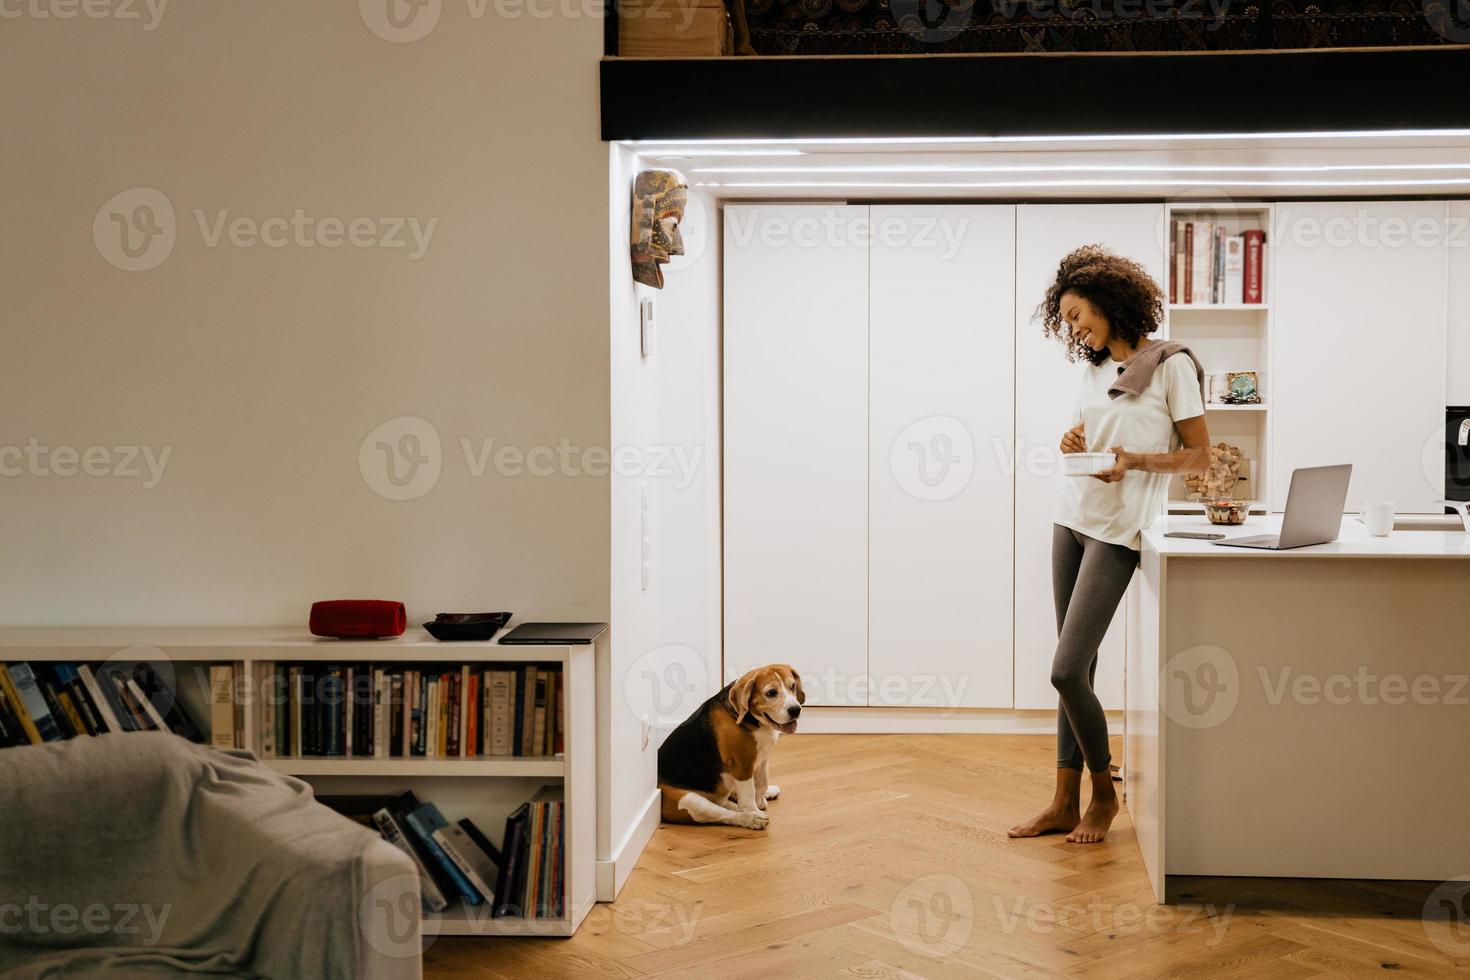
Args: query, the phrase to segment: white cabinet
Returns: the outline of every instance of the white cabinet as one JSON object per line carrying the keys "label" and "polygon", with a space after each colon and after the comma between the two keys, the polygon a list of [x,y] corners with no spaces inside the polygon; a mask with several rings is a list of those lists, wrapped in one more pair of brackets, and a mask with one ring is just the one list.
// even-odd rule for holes
{"label": "white cabinet", "polygon": [[1451,201],[1449,205],[1449,218],[1447,242],[1449,267],[1448,278],[1448,334],[1446,344],[1447,378],[1446,404],[1454,406],[1470,406],[1470,201]]}
{"label": "white cabinet", "polygon": [[868,328],[866,206],[764,205],[726,206],[724,213],[724,463],[725,667],[727,680],[766,662],[791,662],[803,673],[810,704],[862,704],[867,658]]}
{"label": "white cabinet", "polygon": [[[1016,242],[1015,564],[1015,707],[1048,709],[1057,705],[1057,695],[1050,683],[1050,666],[1058,639],[1051,581],[1051,548],[1053,521],[1064,476],[1060,475],[1058,441],[1070,422],[1079,387],[1081,366],[1067,362],[1063,343],[1043,335],[1041,324],[1031,319],[1063,256],[1078,246],[1095,242],[1140,262],[1162,285],[1166,271],[1163,204],[1025,205],[1017,207]],[[1123,708],[1125,604],[1121,604],[1100,649],[1095,687],[1105,709]]]}
{"label": "white cabinet", "polygon": [[1268,248],[1275,248],[1275,318],[1271,415],[1273,454],[1272,505],[1284,509],[1293,467],[1351,462],[1354,467],[1346,507],[1352,513],[1366,500],[1390,500],[1400,512],[1442,513],[1433,502],[1443,494],[1442,473],[1426,472],[1423,460],[1425,442],[1443,429],[1446,388],[1446,249],[1448,208],[1445,202],[1352,202],[1294,202],[1278,204]]}
{"label": "white cabinet", "polygon": [[869,670],[874,680],[870,704],[942,708],[1012,706],[1012,606],[1011,583],[1013,487],[1008,465],[1013,415],[1014,206],[1004,205],[874,205],[869,292]]}

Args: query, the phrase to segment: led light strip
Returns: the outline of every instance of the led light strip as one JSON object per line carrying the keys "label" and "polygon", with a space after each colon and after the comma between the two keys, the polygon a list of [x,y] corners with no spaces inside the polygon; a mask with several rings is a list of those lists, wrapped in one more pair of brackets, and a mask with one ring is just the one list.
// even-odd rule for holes
{"label": "led light strip", "polygon": [[853,189],[961,189],[1150,187],[1168,186],[1213,189],[1228,187],[1435,187],[1470,185],[1470,178],[1458,179],[1313,181],[1170,180],[950,182],[827,181],[755,182],[696,182],[696,186],[729,189]]}
{"label": "led light strip", "polygon": [[696,146],[703,148],[723,146],[778,145],[794,144],[818,146],[845,145],[885,145],[918,144],[976,145],[1018,143],[1102,142],[1213,141],[1250,141],[1280,139],[1370,139],[1420,137],[1470,137],[1470,129],[1419,129],[1300,132],[1135,134],[938,137],[760,138],[625,141],[629,147]]}
{"label": "led light strip", "polygon": [[1470,170],[1470,162],[1410,164],[1233,165],[1189,165],[1181,164],[1141,165],[1123,164],[1115,165],[1093,164],[1071,165],[979,165],[969,166],[883,165],[861,166],[759,166],[695,167],[688,172],[695,174],[945,174],[994,173],[1158,173],[1181,172],[1210,173],[1317,173],[1363,171],[1441,171]]}

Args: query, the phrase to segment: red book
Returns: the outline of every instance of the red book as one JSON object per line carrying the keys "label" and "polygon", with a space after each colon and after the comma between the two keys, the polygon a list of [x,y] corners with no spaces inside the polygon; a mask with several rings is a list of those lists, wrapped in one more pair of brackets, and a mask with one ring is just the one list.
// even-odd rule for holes
{"label": "red book", "polygon": [[465,700],[467,716],[466,756],[476,756],[480,754],[479,749],[480,685],[480,675],[473,671],[469,676],[468,683],[468,694]]}
{"label": "red book", "polygon": [[1263,303],[1263,261],[1264,231],[1257,229],[1244,231],[1244,303]]}
{"label": "red book", "polygon": [[1184,272],[1183,281],[1184,285],[1183,298],[1183,303],[1193,303],[1193,260],[1194,222],[1186,222],[1185,227]]}

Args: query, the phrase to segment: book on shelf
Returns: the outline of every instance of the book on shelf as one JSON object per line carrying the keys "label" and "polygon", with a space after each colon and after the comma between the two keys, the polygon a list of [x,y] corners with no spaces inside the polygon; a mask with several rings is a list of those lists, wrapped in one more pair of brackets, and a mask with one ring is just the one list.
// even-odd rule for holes
{"label": "book on shelf", "polygon": [[432,835],[450,861],[457,867],[484,902],[494,904],[498,870],[495,859],[473,840],[463,827],[446,823],[433,830]]}
{"label": "book on shelf", "polygon": [[561,665],[552,663],[484,666],[476,664],[442,665],[375,664],[350,666],[315,663],[270,666],[279,683],[267,686],[286,692],[279,699],[263,688],[262,699],[273,702],[260,708],[260,749],[264,757],[269,729],[270,753],[275,757],[467,759],[471,758],[550,757],[562,754],[566,719],[564,674]]}
{"label": "book on shelf", "polygon": [[1262,303],[1265,233],[1260,229],[1249,229],[1233,234],[1223,223],[1174,219],[1170,230],[1169,301],[1176,305],[1245,305]]}
{"label": "book on shelf", "polygon": [[409,828],[425,846],[432,858],[444,872],[460,896],[470,907],[484,904],[485,898],[460,868],[449,856],[437,837],[436,832],[448,826],[447,822],[432,802],[422,804],[405,815]]}
{"label": "book on shelf", "polygon": [[173,689],[150,663],[106,663],[95,669],[87,664],[18,662],[0,665],[0,747],[37,744],[80,737],[91,737],[113,733],[156,730],[171,732],[195,742],[203,742],[203,736],[177,700]]}
{"label": "book on shelf", "polygon": [[426,911],[435,912],[443,911],[448,905],[448,900],[435,879],[430,873],[423,858],[410,841],[403,827],[399,822],[393,807],[383,807],[374,813],[373,819],[381,835],[413,860],[419,876],[422,908]]}

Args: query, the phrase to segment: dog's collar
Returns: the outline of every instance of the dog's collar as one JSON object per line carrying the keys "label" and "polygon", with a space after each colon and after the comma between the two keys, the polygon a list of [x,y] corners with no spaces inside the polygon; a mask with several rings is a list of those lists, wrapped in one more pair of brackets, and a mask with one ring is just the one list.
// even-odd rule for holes
{"label": "dog's collar", "polygon": [[722,698],[720,702],[723,708],[730,713],[732,717],[737,719],[736,724],[743,729],[750,732],[758,731],[761,726],[752,713],[748,712],[745,719],[739,719],[734,708],[730,704],[728,699]]}

